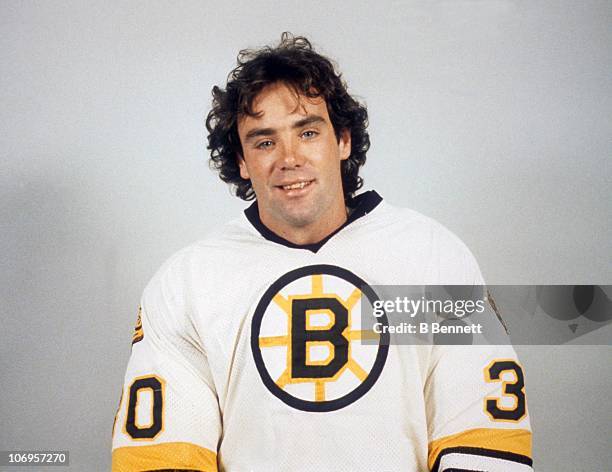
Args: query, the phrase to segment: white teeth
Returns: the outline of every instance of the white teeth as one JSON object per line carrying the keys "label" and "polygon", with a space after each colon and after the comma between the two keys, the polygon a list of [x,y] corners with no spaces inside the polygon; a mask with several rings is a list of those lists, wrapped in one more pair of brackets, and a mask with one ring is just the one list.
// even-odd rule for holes
{"label": "white teeth", "polygon": [[311,182],[299,182],[297,183],[283,186],[283,189],[287,190],[296,189],[301,189],[303,188]]}

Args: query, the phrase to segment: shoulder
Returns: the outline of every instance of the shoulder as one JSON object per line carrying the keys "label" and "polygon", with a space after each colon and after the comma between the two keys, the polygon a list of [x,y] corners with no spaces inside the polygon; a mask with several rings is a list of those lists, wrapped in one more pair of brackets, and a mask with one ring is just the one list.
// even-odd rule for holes
{"label": "shoulder", "polygon": [[190,244],[174,253],[163,262],[150,281],[145,289],[145,295],[149,292],[159,292],[160,289],[176,296],[186,295],[185,292],[191,289],[194,278],[201,281],[206,278],[201,276],[209,274],[214,276],[214,271],[219,270],[220,266],[227,267],[237,256],[237,252],[245,247],[253,244],[256,239],[245,223],[244,218],[238,217],[226,223],[212,231],[205,237]]}
{"label": "shoulder", "polygon": [[448,249],[462,252],[468,251],[467,247],[459,237],[441,223],[432,218],[412,209],[394,206],[384,201],[380,206],[380,211],[376,212],[377,223],[382,226],[398,233],[402,238],[409,237],[413,239],[421,239]]}
{"label": "shoulder", "polygon": [[141,303],[143,324],[149,332],[165,333],[165,337],[200,339],[194,328],[194,316],[203,313],[202,308],[207,306],[209,296],[223,290],[226,284],[219,281],[232,281],[241,265],[241,254],[245,251],[236,251],[236,247],[249,243],[248,229],[243,226],[239,218],[217,228],[207,236],[175,252],[163,262],[146,286],[142,294]]}
{"label": "shoulder", "polygon": [[391,235],[406,252],[421,254],[423,263],[427,266],[427,278],[429,283],[465,284],[482,283],[482,276],[476,258],[464,242],[454,233],[444,225],[432,218],[412,209],[399,207],[384,202],[377,217],[379,226],[386,229]]}

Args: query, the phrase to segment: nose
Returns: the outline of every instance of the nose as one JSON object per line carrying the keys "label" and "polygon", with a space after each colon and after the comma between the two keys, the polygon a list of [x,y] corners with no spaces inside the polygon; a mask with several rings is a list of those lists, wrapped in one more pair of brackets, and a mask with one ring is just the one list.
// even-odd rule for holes
{"label": "nose", "polygon": [[283,142],[281,149],[281,153],[279,163],[281,170],[288,170],[298,168],[303,166],[304,160],[303,156],[300,149],[298,142],[294,139],[290,139]]}

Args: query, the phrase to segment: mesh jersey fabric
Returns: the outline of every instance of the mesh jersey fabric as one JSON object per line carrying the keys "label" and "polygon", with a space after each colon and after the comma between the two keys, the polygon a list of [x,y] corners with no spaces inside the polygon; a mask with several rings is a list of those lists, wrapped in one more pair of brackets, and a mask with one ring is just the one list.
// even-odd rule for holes
{"label": "mesh jersey fabric", "polygon": [[[531,437],[528,412],[513,421],[494,418],[485,410],[486,400],[507,397],[505,384],[516,382],[511,365],[519,365],[512,346],[388,346],[382,357],[380,345],[362,346],[356,315],[352,315],[362,282],[368,285],[483,285],[482,275],[472,254],[456,236],[435,221],[411,210],[394,207],[370,191],[358,200],[350,222],[318,246],[303,247],[285,244],[253,222],[254,213],[242,215],[206,238],[176,253],[163,265],[145,289],[141,302],[142,339],[133,344],[113,433],[113,471],[175,469],[191,470],[319,472],[323,471],[478,470],[531,471]],[[486,368],[502,361],[498,382],[486,378]],[[343,320],[342,338],[331,332]]]}

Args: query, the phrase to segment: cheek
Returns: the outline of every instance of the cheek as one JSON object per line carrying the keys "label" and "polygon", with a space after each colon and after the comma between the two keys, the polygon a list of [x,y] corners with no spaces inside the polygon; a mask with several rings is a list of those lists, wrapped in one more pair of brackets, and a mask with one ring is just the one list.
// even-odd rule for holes
{"label": "cheek", "polygon": [[240,166],[240,174],[243,179],[247,179],[251,181],[251,184],[254,188],[266,185],[271,173],[272,169],[269,162],[268,163],[264,156],[247,156],[246,160],[243,160]]}
{"label": "cheek", "polygon": [[342,154],[337,143],[334,138],[330,138],[330,141],[318,143],[316,149],[310,154],[316,158],[317,164],[320,168],[324,168],[328,171],[332,171],[337,167],[339,168],[340,163],[342,160]]}
{"label": "cheek", "polygon": [[334,145],[328,153],[326,161],[326,166],[328,170],[328,173],[333,174],[341,174],[341,166],[344,159],[341,151],[338,147],[337,143],[334,140]]}

